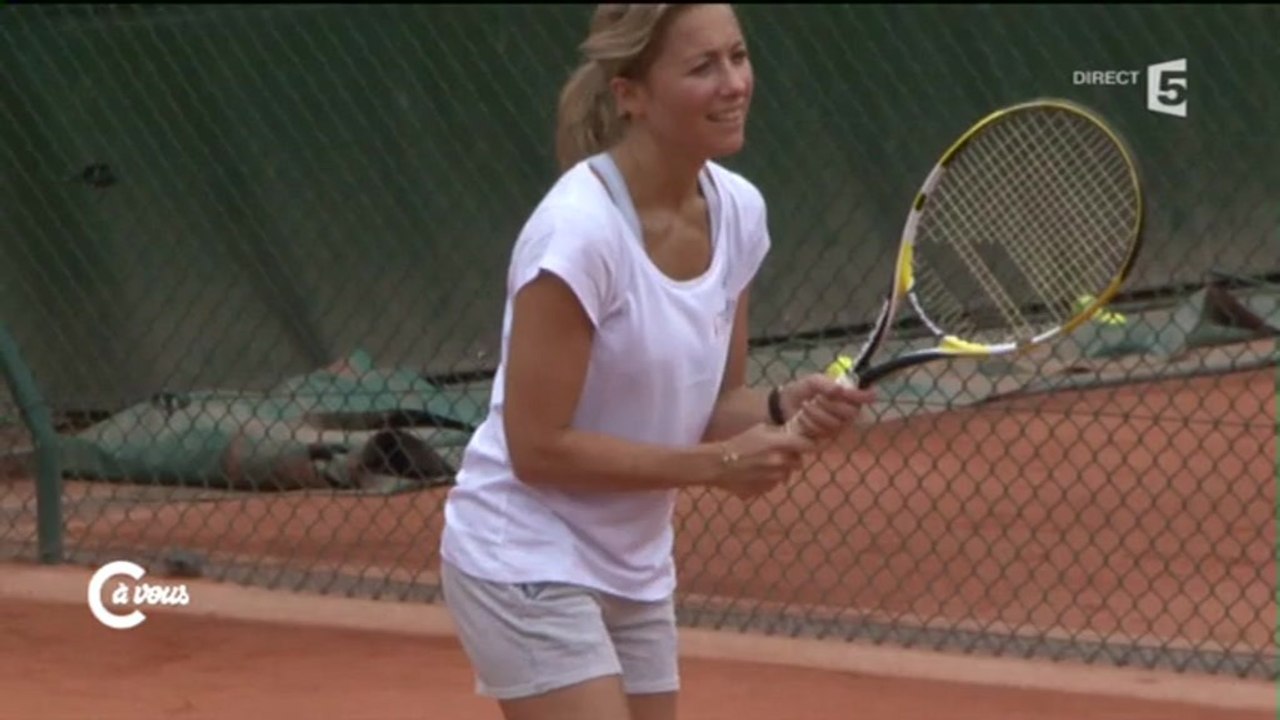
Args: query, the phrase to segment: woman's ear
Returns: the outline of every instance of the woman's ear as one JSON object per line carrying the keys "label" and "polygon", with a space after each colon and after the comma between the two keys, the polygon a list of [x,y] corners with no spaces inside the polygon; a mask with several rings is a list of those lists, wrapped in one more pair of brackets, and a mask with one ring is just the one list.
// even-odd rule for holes
{"label": "woman's ear", "polygon": [[613,95],[616,110],[620,118],[635,118],[643,115],[643,89],[636,83],[630,79],[622,77],[614,77],[610,82],[610,89]]}

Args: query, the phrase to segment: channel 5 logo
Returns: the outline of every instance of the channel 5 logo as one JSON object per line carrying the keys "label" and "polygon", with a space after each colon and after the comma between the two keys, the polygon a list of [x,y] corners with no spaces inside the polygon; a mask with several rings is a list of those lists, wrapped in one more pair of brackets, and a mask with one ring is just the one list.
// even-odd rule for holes
{"label": "channel 5 logo", "polygon": [[1181,58],[1146,66],[1147,90],[1147,109],[1153,112],[1185,118],[1188,114],[1188,80],[1187,59]]}

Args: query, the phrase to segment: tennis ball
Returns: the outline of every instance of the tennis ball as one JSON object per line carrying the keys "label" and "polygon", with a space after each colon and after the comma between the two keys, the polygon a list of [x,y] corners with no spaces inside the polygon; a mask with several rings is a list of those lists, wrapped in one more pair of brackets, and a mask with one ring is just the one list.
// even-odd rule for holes
{"label": "tennis ball", "polygon": [[849,356],[840,355],[831,363],[826,367],[825,374],[832,379],[838,379],[853,368],[853,361]]}
{"label": "tennis ball", "polygon": [[1127,317],[1120,313],[1106,310],[1102,310],[1095,319],[1095,322],[1106,325],[1123,325],[1127,324]]}
{"label": "tennis ball", "polygon": [[[1105,325],[1123,325],[1127,324],[1127,317],[1120,313],[1108,310],[1104,308],[1096,312],[1092,319],[1094,323]],[[1097,299],[1094,296],[1086,294],[1081,296],[1077,299],[1077,310],[1082,310]]]}

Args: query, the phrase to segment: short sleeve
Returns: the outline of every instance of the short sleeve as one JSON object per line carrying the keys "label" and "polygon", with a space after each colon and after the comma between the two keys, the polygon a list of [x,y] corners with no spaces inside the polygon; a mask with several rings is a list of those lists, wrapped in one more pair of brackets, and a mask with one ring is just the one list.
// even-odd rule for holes
{"label": "short sleeve", "polygon": [[550,272],[566,283],[575,295],[594,326],[598,327],[613,306],[616,269],[611,250],[613,245],[607,233],[592,229],[586,214],[562,210],[547,213],[531,222],[522,235],[513,254],[509,292],[512,298],[525,285],[544,272]]}
{"label": "short sleeve", "polygon": [[732,275],[732,289],[737,295],[754,282],[771,248],[771,236],[768,225],[768,216],[765,201],[758,189],[744,180],[738,179],[741,237],[739,238],[737,256]]}
{"label": "short sleeve", "polygon": [[757,217],[754,229],[749,232],[747,256],[750,274],[744,286],[752,281],[759,272],[771,248],[771,236],[768,224],[768,214],[765,202],[761,196],[759,200]]}

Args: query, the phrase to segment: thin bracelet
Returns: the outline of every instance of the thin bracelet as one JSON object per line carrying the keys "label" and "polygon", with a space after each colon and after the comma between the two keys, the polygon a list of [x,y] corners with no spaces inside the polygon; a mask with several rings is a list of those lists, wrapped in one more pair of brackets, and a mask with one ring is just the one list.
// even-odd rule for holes
{"label": "thin bracelet", "polygon": [[781,407],[780,390],[778,386],[774,386],[771,390],[768,396],[768,410],[770,421],[775,425],[781,426],[786,424],[786,418]]}
{"label": "thin bracelet", "polygon": [[736,451],[732,450],[727,443],[720,443],[722,465],[726,467],[730,467],[736,464],[739,460],[739,456]]}

